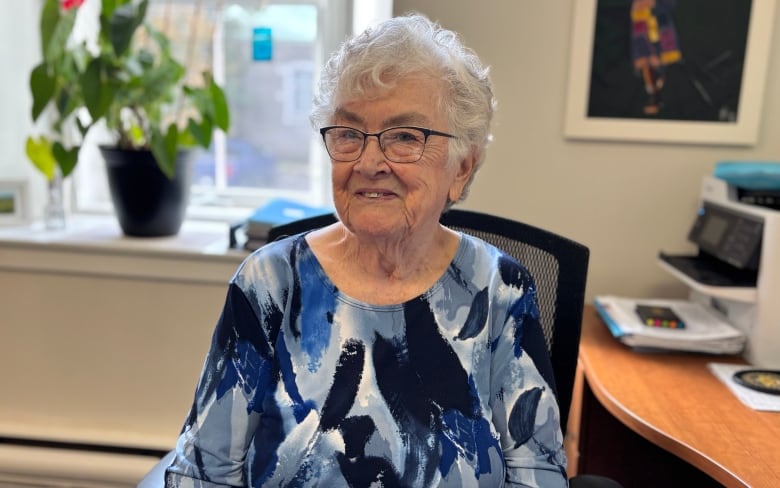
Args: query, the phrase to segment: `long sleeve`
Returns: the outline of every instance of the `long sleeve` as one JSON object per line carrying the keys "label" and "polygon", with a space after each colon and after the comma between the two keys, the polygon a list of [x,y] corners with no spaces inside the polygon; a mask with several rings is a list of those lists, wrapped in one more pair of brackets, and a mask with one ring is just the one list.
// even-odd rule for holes
{"label": "long sleeve", "polygon": [[521,272],[517,286],[524,292],[510,304],[503,328],[496,338],[492,360],[491,403],[494,424],[500,436],[505,459],[507,486],[550,487],[567,486],[567,479],[565,470],[566,460],[563,448],[558,408],[554,390],[555,386],[547,348],[540,324],[534,284],[527,272]]}
{"label": "long sleeve", "polygon": [[166,487],[200,487],[245,486],[244,461],[262,411],[262,401],[272,382],[271,350],[257,316],[242,291],[235,285],[230,285],[226,302],[216,327],[195,395],[195,399],[176,446],[176,457],[166,474]]}

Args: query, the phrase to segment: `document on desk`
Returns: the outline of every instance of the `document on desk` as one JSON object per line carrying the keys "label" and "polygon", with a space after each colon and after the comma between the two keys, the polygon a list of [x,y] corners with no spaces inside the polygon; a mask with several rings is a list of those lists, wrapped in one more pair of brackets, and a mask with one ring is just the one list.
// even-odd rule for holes
{"label": "document on desk", "polygon": [[[741,352],[744,347],[746,338],[742,332],[729,323],[725,316],[713,308],[688,300],[660,299],[638,299],[607,295],[594,297],[594,306],[615,338],[632,347],[642,348],[676,350],[722,354],[735,354]],[[683,329],[649,326],[642,322],[636,310],[637,305],[649,307],[659,307],[671,309],[684,323]]]}
{"label": "document on desk", "polygon": [[744,386],[740,385],[733,379],[734,373],[744,370],[755,369],[750,365],[745,365],[709,362],[708,367],[714,375],[722,381],[743,404],[755,410],[780,412],[780,396],[753,390]]}

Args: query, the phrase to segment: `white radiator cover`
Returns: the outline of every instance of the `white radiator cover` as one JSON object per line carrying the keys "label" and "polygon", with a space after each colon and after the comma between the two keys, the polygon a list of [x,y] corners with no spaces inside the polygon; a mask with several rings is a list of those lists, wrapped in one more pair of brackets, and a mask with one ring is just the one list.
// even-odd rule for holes
{"label": "white radiator cover", "polygon": [[[132,240],[121,235],[112,216],[108,227],[99,219],[73,217],[66,231],[54,233],[13,228],[0,229],[0,371],[0,474],[0,488],[62,487],[77,488],[135,487],[160,459],[143,453],[166,452],[173,448],[190,406],[197,381],[231,277],[247,253],[227,249],[227,225],[184,227],[178,237]],[[97,446],[94,450],[67,449],[71,446]]]}

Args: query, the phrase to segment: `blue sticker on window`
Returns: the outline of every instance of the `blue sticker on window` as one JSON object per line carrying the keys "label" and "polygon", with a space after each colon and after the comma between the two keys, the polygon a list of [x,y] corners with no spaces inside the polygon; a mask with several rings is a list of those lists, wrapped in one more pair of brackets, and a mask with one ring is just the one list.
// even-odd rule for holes
{"label": "blue sticker on window", "polygon": [[252,50],[253,56],[253,60],[258,61],[270,61],[272,58],[272,39],[271,28],[265,27],[255,27],[253,30],[253,46]]}

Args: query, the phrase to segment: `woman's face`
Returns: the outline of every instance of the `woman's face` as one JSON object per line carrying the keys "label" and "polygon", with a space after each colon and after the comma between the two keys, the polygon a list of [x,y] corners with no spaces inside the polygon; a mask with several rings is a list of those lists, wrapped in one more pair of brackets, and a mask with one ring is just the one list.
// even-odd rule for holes
{"label": "woman's face", "polygon": [[[332,181],[335,206],[341,221],[355,234],[383,238],[402,238],[418,232],[432,232],[448,199],[457,201],[473,168],[474,160],[471,155],[451,166],[447,166],[448,138],[432,135],[428,139],[421,159],[413,163],[397,163],[389,161],[382,152],[376,137],[368,137],[363,154],[356,162],[332,162]],[[349,99],[338,107],[333,124],[347,126],[369,133],[375,133],[391,127],[414,126],[449,133],[445,117],[434,108],[440,95],[438,85],[430,78],[415,77],[402,80],[391,90],[370,99]]]}

